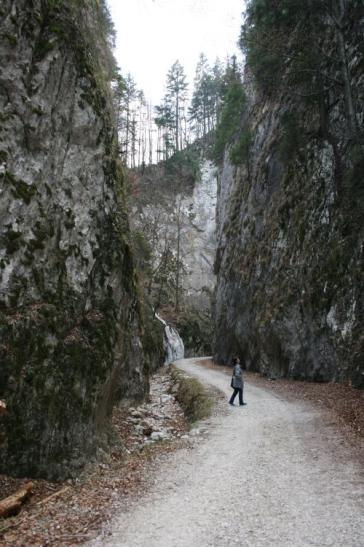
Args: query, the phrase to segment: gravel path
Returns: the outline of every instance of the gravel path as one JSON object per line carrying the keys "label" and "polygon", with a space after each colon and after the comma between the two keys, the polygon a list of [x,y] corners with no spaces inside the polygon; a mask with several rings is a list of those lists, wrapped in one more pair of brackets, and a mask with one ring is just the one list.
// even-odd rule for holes
{"label": "gravel path", "polygon": [[[307,405],[289,402],[257,387],[246,384],[244,398],[249,404],[244,407],[227,407],[227,415],[214,417],[210,422],[208,436],[196,438],[193,449],[182,449],[170,456],[154,478],[154,486],[139,500],[131,503],[125,513],[116,517],[109,536],[105,535],[93,544],[126,547],[222,547],[229,546],[280,547],[323,546],[364,547],[364,523],[363,512],[364,486],[359,463],[352,460],[349,448],[334,428],[322,422],[320,413]],[[177,362],[180,368],[229,395],[231,391],[226,374],[197,365],[198,361],[190,359]]]}

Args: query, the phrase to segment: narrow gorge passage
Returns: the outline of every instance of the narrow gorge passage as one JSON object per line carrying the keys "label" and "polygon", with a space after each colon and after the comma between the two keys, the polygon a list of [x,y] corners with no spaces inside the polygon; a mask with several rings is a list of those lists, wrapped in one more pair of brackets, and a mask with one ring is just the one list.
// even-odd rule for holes
{"label": "narrow gorge passage", "polygon": [[[364,536],[364,524],[361,518],[364,489],[363,481],[359,481],[360,465],[352,460],[350,449],[337,431],[324,421],[320,413],[309,405],[286,401],[264,390],[248,384],[245,388],[246,407],[227,407],[227,413],[209,419],[208,434],[195,439],[194,447],[180,450],[167,459],[154,477],[154,486],[140,499],[130,503],[123,514],[116,517],[111,530],[107,530],[93,545],[104,545],[130,547],[189,547],[193,545],[218,547],[231,545],[260,547],[273,546],[331,546],[360,547]],[[185,359],[177,362],[178,367],[207,384],[219,389],[227,396],[230,394],[229,377],[222,372],[208,369],[198,363],[199,359]]]}

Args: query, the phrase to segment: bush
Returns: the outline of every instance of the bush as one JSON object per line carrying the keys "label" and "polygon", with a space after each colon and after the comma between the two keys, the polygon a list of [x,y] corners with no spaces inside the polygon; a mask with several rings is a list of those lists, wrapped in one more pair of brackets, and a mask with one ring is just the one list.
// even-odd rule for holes
{"label": "bush", "polygon": [[174,153],[165,163],[165,170],[166,174],[175,177],[182,177],[194,184],[195,181],[200,179],[201,174],[200,171],[200,158],[197,150],[190,146],[183,150]]}
{"label": "bush", "polygon": [[249,157],[250,148],[252,141],[252,135],[249,129],[246,129],[241,132],[238,142],[231,148],[230,157],[231,161],[234,165],[238,165],[247,164]]}
{"label": "bush", "polygon": [[189,307],[183,310],[177,320],[177,328],[184,342],[187,355],[202,356],[210,355],[212,351],[213,325],[211,316],[208,312],[194,308]]}
{"label": "bush", "polygon": [[212,397],[208,393],[202,385],[197,379],[189,377],[172,365],[171,372],[172,381],[176,390],[176,398],[181,406],[188,421],[191,423],[207,418],[211,413],[213,401]]}
{"label": "bush", "polygon": [[221,162],[223,158],[225,148],[232,140],[234,136],[240,130],[243,115],[246,105],[246,97],[239,74],[233,70],[226,85],[226,89],[221,112],[215,132],[215,141],[213,153],[213,157],[216,162]]}

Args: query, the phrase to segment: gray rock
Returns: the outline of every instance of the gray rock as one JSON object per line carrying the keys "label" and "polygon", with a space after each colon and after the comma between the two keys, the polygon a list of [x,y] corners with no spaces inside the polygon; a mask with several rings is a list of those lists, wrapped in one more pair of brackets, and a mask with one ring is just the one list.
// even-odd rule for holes
{"label": "gray rock", "polygon": [[94,4],[87,4],[81,17],[77,1],[55,8],[52,2],[17,0],[3,0],[1,4],[0,85],[0,240],[0,397],[6,401],[9,411],[6,427],[6,443],[0,447],[0,470],[21,475],[42,476],[55,479],[76,473],[96,452],[97,446],[107,446],[107,434],[113,402],[125,393],[129,400],[142,398],[148,389],[137,307],[137,295],[133,280],[133,263],[128,242],[128,227],[124,206],[116,197],[123,183],[117,160],[116,138],[108,102],[109,91],[101,83],[107,75],[97,59],[103,40],[98,43]]}
{"label": "gray rock", "polygon": [[[247,369],[264,373],[272,378],[285,376],[318,381],[352,381],[353,385],[364,387],[364,348],[360,334],[364,331],[362,256],[363,234],[362,196],[359,189],[363,175],[358,172],[364,160],[353,160],[347,138],[347,123],[342,92],[336,88],[337,97],[331,97],[327,121],[337,143],[336,147],[319,131],[317,106],[309,107],[298,95],[288,94],[283,81],[282,86],[275,96],[266,96],[254,88],[253,83],[247,86],[249,93],[243,128],[251,132],[252,142],[248,161],[238,166],[232,166],[227,149],[220,171],[218,187],[217,227],[218,241],[215,263],[217,278],[214,309],[215,327],[215,358],[219,363],[230,364],[232,356],[238,353]],[[356,99],[358,119],[363,117],[364,93],[356,52],[362,37],[356,26],[356,20],[352,20],[352,40],[348,46],[348,61],[352,69],[352,88],[359,91]],[[300,142],[291,150],[291,158],[282,153],[282,137],[287,130],[287,113],[294,113]],[[349,194],[341,185],[350,178],[352,186]],[[358,173],[354,177],[354,163]]]}
{"label": "gray rock", "polygon": [[150,439],[153,441],[166,440],[170,438],[170,435],[165,431],[155,431],[150,435]]}

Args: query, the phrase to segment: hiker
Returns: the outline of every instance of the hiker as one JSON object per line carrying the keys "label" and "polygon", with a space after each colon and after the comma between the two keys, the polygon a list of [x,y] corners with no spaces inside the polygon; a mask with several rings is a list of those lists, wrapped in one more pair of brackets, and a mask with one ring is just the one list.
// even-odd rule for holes
{"label": "hiker", "polygon": [[234,391],[229,401],[229,405],[234,405],[234,400],[237,394],[239,394],[239,405],[246,405],[243,400],[243,387],[244,385],[242,371],[240,364],[240,361],[238,357],[234,357],[233,362],[234,369],[233,370],[233,374],[231,382],[231,386],[234,390]]}

